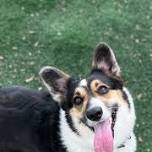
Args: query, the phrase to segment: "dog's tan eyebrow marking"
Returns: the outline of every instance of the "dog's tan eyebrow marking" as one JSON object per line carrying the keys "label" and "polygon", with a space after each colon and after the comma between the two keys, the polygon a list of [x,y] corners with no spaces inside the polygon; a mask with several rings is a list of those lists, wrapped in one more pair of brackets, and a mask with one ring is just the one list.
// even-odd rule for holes
{"label": "dog's tan eyebrow marking", "polygon": [[87,96],[87,92],[85,88],[83,87],[77,87],[75,91],[74,96],[80,96],[84,98]]}
{"label": "dog's tan eyebrow marking", "polygon": [[92,92],[96,92],[100,86],[105,86],[109,88],[109,86],[108,86],[104,83],[101,81],[97,79],[93,80],[92,80],[90,84],[90,87]]}

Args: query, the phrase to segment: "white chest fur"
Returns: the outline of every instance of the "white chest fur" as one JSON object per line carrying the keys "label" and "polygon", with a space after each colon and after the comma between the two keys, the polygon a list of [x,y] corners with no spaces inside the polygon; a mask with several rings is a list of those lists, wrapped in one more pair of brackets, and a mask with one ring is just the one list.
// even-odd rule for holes
{"label": "white chest fur", "polygon": [[[123,88],[123,90],[126,94],[128,98],[130,108],[129,108],[125,106],[120,107],[117,114],[117,120],[115,124],[114,131],[114,145],[115,149],[114,152],[135,152],[136,146],[136,140],[133,131],[134,131],[134,127],[136,118],[135,113],[133,100],[131,95],[127,89],[125,88]],[[118,149],[116,148],[122,144],[125,144],[125,147],[123,148]]]}
{"label": "white chest fur", "polygon": [[62,109],[60,112],[61,125],[60,123],[60,125],[62,141],[63,141],[64,145],[66,145],[68,152],[91,152],[95,151],[93,149],[93,140],[94,136],[92,132],[84,125],[79,125],[80,132],[80,136],[73,132],[69,127],[66,121],[65,117],[65,113]]}

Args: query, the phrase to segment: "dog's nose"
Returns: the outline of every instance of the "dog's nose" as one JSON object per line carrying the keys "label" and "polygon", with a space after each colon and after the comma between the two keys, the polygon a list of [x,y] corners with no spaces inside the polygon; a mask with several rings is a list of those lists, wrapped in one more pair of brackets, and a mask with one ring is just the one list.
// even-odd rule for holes
{"label": "dog's nose", "polygon": [[94,121],[99,121],[101,119],[103,112],[101,107],[93,107],[95,108],[91,108],[87,110],[86,115],[89,120]]}

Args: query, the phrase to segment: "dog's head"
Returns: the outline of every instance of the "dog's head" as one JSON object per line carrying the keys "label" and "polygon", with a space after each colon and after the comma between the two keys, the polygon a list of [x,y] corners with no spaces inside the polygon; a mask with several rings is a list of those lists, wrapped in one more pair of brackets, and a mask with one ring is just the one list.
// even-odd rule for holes
{"label": "dog's head", "polygon": [[78,120],[78,122],[87,124],[88,126],[92,127],[97,124],[103,122],[113,116],[112,115],[113,109],[118,108],[119,106],[127,104],[125,101],[123,91],[123,85],[120,74],[120,69],[117,62],[114,54],[112,50],[108,45],[104,43],[100,43],[96,48],[95,53],[93,58],[92,67],[91,71],[87,78],[80,80],[76,80],[72,78],[68,75],[61,71],[53,67],[45,67],[40,71],[40,75],[45,85],[48,89],[54,100],[58,102],[64,110],[70,114],[73,119]]}

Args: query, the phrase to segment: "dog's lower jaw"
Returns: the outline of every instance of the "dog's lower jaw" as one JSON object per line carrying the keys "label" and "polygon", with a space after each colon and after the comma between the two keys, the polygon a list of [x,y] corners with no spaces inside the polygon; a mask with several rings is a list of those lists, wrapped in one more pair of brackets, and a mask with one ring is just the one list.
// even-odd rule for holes
{"label": "dog's lower jaw", "polygon": [[60,113],[60,129],[61,139],[63,143],[63,145],[67,148],[67,152],[94,152],[93,139],[94,141],[94,134],[85,124],[77,122],[76,120],[73,120],[74,127],[76,128],[79,134],[78,134],[72,130],[67,122],[65,115],[66,115],[65,110],[64,112],[61,108]]}

